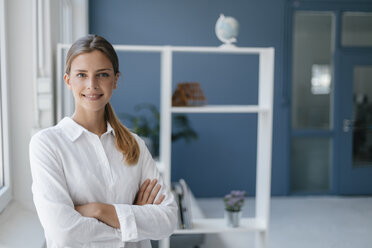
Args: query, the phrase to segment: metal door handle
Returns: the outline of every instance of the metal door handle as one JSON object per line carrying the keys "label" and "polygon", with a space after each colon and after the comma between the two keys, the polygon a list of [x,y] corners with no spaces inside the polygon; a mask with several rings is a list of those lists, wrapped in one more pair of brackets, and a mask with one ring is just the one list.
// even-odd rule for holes
{"label": "metal door handle", "polygon": [[353,122],[353,120],[344,119],[343,122],[343,131],[345,132],[349,132],[353,125],[354,120]]}

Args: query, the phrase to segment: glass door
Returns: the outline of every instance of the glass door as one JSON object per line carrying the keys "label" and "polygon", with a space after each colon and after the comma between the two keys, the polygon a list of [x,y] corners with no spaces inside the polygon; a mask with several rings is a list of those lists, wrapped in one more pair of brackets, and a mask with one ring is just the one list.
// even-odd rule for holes
{"label": "glass door", "polygon": [[372,40],[372,5],[361,6],[350,4],[311,4],[307,2],[302,1],[293,3],[294,8],[292,21],[291,112],[291,141],[290,192],[296,194],[372,194]]}
{"label": "glass door", "polygon": [[336,159],[339,166],[339,190],[340,194],[356,195],[363,194],[372,194],[372,89],[372,12],[345,11],[341,13],[340,50],[339,55],[339,76],[337,80],[340,97],[337,102],[339,115],[337,122],[340,126],[337,130],[336,135],[340,142],[337,142],[337,152],[338,156]]}
{"label": "glass door", "polygon": [[340,139],[339,158],[340,166],[340,194],[372,194],[372,52],[356,52],[350,51],[341,53],[340,64],[340,77],[339,81],[341,87],[340,118],[339,122],[342,126],[339,131]]}
{"label": "glass door", "polygon": [[295,11],[293,17],[292,62],[292,67],[291,126],[292,130],[291,135],[291,182],[290,189],[291,193],[299,194],[316,193],[329,193],[331,189],[331,176],[333,133],[333,97],[334,93],[333,86],[333,44],[335,17],[332,12],[318,11]]}

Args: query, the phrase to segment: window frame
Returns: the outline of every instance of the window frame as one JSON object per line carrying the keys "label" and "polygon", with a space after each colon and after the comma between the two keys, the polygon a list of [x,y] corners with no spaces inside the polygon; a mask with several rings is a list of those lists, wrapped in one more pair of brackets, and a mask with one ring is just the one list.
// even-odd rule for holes
{"label": "window frame", "polygon": [[11,186],[10,175],[9,152],[9,132],[8,125],[9,121],[8,108],[8,87],[6,61],[7,56],[6,51],[6,25],[5,0],[0,0],[0,92],[1,96],[0,101],[0,169],[3,173],[0,173],[2,184],[0,187],[0,212],[2,212],[11,200]]}

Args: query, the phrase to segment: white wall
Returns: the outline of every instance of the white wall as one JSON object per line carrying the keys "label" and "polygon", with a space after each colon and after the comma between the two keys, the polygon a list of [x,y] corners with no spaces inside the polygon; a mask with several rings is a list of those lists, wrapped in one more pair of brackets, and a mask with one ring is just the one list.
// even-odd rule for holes
{"label": "white wall", "polygon": [[[34,21],[35,19],[33,7],[37,2],[34,0],[5,0],[6,25],[7,37],[6,35],[7,64],[9,107],[9,134],[10,166],[12,193],[12,202],[8,206],[0,215],[0,247],[32,247],[37,248],[45,247],[44,233],[34,209],[32,198],[31,186],[32,182],[29,160],[28,150],[30,138],[35,127],[40,127],[35,120],[36,106],[36,94],[34,87],[34,80],[36,76],[35,56]],[[53,21],[50,22],[52,36],[52,50],[59,38],[59,18],[57,13],[59,12],[59,0],[46,0],[42,3],[49,3],[53,5],[51,16]],[[79,2],[81,7],[87,10],[87,5],[86,0],[73,0]],[[53,60],[55,58],[47,54],[52,60],[46,60],[47,65],[54,67]],[[86,18],[80,17],[85,20],[83,26],[87,26]],[[76,23],[76,26],[82,26],[82,23]],[[47,49],[46,53],[50,52],[51,49]]]}
{"label": "white wall", "polygon": [[[13,191],[13,199],[19,201],[24,204],[33,206],[31,190],[31,176],[29,162],[28,147],[33,128],[35,127],[35,100],[36,93],[33,85],[34,73],[34,59],[36,55],[34,51],[33,27],[34,23],[33,8],[34,0],[6,0],[7,25],[8,77],[9,83],[10,129],[10,149],[11,175]],[[87,0],[73,0],[72,3],[73,12],[75,16],[72,28],[73,40],[87,33],[88,22],[87,17]],[[55,63],[49,59],[55,59],[55,56],[51,56],[47,53],[55,50],[56,44],[61,38],[59,35],[59,12],[60,4],[59,0],[50,0],[51,10],[51,42],[52,47],[49,51],[49,44],[45,44],[47,58],[46,62],[54,72]],[[49,125],[54,125],[48,120]],[[48,127],[43,124],[43,128]],[[47,120],[53,117],[48,117]]]}
{"label": "white wall", "polygon": [[28,148],[33,122],[33,106],[34,102],[33,95],[33,42],[32,25],[33,21],[32,12],[32,1],[28,0],[13,0],[6,1],[7,15],[7,36],[8,66],[10,122],[10,158],[12,178],[13,195],[13,199],[20,201],[22,203],[32,205],[31,182],[31,177],[28,154]]}

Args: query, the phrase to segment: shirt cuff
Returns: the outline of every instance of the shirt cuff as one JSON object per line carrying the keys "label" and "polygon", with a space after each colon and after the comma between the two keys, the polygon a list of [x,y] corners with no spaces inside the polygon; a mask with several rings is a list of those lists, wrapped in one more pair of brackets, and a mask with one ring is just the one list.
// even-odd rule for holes
{"label": "shirt cuff", "polygon": [[137,240],[138,238],[138,232],[135,217],[132,209],[130,205],[124,204],[113,204],[115,208],[118,218],[120,225],[120,229],[121,233],[122,241],[126,242],[127,241]]}

